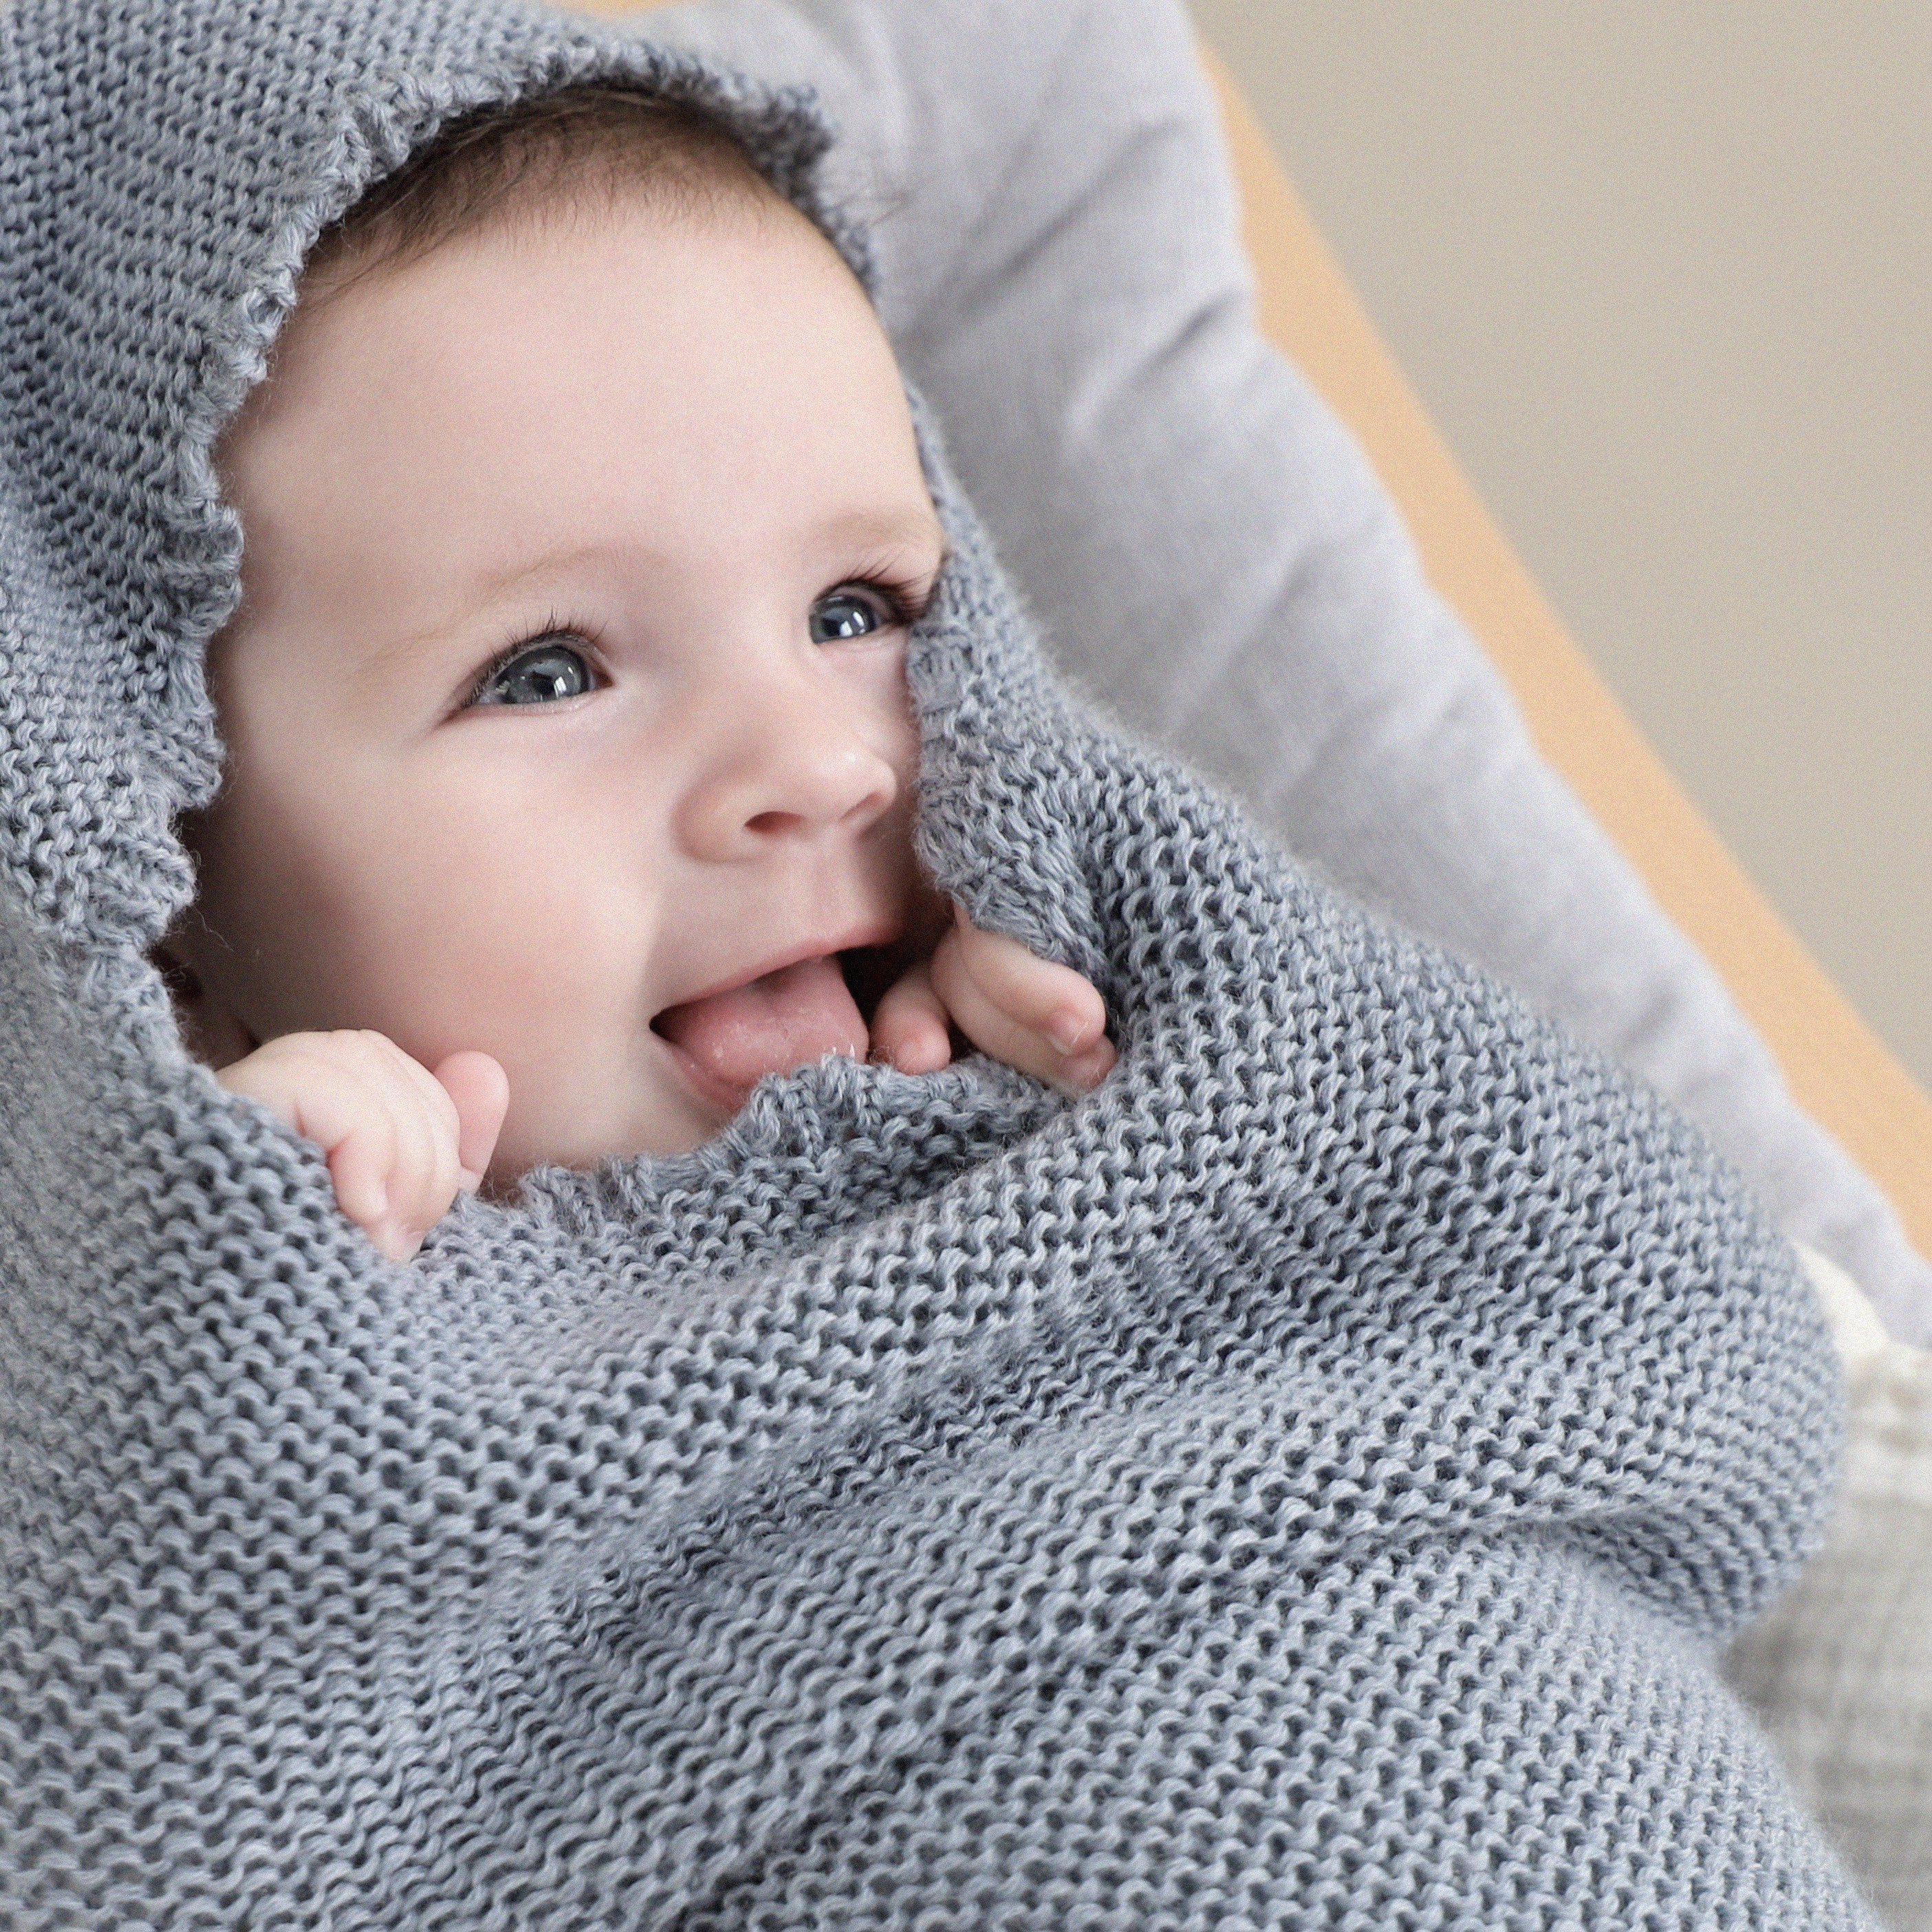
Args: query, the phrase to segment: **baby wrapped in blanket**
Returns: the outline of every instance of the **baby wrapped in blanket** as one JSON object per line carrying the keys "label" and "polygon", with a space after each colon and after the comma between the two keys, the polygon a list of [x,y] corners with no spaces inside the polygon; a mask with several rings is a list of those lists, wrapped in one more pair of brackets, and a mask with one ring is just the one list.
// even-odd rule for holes
{"label": "baby wrapped in blanket", "polygon": [[[813,198],[811,117],[629,40],[506,7],[16,5],[7,15],[8,456],[0,542],[5,694],[4,1531],[0,1713],[10,1925],[1856,1925],[1859,1907],[1712,1670],[1712,1652],[1790,1574],[1826,1502],[1836,1370],[1792,1255],[1687,1126],[1485,982],[1328,896],[1193,779],[1091,721],[1054,686],[926,425],[908,415],[856,298],[860,245]],[[730,134],[777,194],[729,189],[674,142],[647,193],[626,163],[423,230],[397,200],[380,260],[326,230],[476,110],[596,82],[679,104],[698,148]],[[190,976],[193,1029],[241,1100],[186,1054],[155,958]],[[412,1201],[489,1172],[406,1266]],[[586,358],[628,314],[639,354]],[[380,1027],[362,1048],[277,1043]]]}

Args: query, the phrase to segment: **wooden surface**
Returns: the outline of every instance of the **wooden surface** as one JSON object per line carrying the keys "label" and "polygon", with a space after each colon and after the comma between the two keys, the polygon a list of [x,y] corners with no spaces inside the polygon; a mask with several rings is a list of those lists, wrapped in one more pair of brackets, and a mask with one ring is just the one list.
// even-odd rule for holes
{"label": "wooden surface", "polygon": [[[1216,86],[1244,198],[1247,244],[1256,266],[1262,326],[1309,376],[1357,436],[1406,516],[1432,582],[1457,609],[1513,687],[1539,746],[1642,874],[1666,910],[1711,961],[1778,1059],[1792,1092],[1888,1194],[1920,1252],[1932,1255],[1932,1106],[1779,917],[1666,771],[1566,632],[1472,488],[1379,338],[1228,76],[1203,49]],[[589,0],[589,10],[616,14],[656,0]]]}

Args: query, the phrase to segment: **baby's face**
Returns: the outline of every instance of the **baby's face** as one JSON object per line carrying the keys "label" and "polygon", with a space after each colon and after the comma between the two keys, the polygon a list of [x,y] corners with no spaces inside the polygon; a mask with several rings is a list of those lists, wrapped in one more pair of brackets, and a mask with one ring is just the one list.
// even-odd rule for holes
{"label": "baby's face", "polygon": [[243,605],[212,653],[211,674],[231,763],[220,798],[192,827],[200,896],[178,944],[202,985],[213,1034],[238,1038],[352,1026],[382,1031],[428,1066],[465,1048],[493,1054],[509,1073],[511,1108],[492,1172],[694,1147],[730,1118],[758,1076],[866,1042],[835,956],[850,949],[910,947],[932,916],[909,842],[916,744],[904,685],[906,622],[931,592],[944,550],[893,358],[861,290],[821,236],[782,205],[678,217],[629,204],[490,228],[305,302],[223,452],[223,475],[246,530]]}

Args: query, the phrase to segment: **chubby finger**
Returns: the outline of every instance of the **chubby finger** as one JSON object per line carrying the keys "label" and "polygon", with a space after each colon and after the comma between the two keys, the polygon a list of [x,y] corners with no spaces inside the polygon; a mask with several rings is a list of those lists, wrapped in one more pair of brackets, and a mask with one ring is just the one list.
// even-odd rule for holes
{"label": "chubby finger", "polygon": [[[456,1119],[453,1102],[425,1069],[384,1035],[364,1030],[322,1036],[329,1049],[362,1083],[365,1118],[342,1144],[327,1150],[340,1203],[388,1259],[401,1261],[414,1256],[426,1233],[453,1200],[457,1186]],[[373,1214],[362,1209],[365,1191],[382,1204]],[[381,1169],[371,1184],[366,1174],[380,1160]]]}
{"label": "chubby finger", "polygon": [[371,1082],[369,1054],[350,1044],[354,1036],[304,1034],[279,1036],[218,1072],[219,1084],[265,1106],[293,1131],[316,1144],[328,1160],[338,1201],[345,1214],[374,1236],[389,1213],[388,1177],[393,1156],[393,1124]]}
{"label": "chubby finger", "polygon": [[475,1192],[485,1175],[507,1112],[510,1090],[506,1071],[494,1058],[478,1051],[464,1051],[446,1058],[434,1070],[434,1078],[450,1096],[457,1112],[459,1185],[464,1191]]}
{"label": "chubby finger", "polygon": [[[394,1148],[390,1179],[390,1209],[393,1244],[412,1255],[430,1228],[447,1212],[460,1186],[459,1114],[453,1096],[427,1067],[383,1035],[368,1036],[382,1061],[386,1100],[393,1118]],[[378,1236],[378,1244],[388,1252],[391,1244]]]}
{"label": "chubby finger", "polygon": [[1097,1085],[1114,1063],[1115,1050],[1105,1035],[1105,1008],[1096,989],[1072,970],[1041,960],[1012,940],[982,932],[962,920],[935,950],[929,967],[934,987],[954,1024],[982,1052],[1066,1092],[1081,1094]]}
{"label": "chubby finger", "polygon": [[1084,976],[1069,967],[1041,958],[1008,935],[986,931],[974,926],[962,911],[957,911],[950,939],[956,946],[957,963],[987,1004],[1017,1024],[1042,1036],[1061,1055],[1072,1058],[1091,1048],[1105,1035],[1105,1005],[1097,989]]}
{"label": "chubby finger", "polygon": [[871,1049],[873,1058],[886,1061],[902,1072],[917,1074],[936,1071],[950,1064],[952,1043],[946,1009],[934,987],[928,962],[922,960],[910,967],[882,997],[874,1014],[871,1032]]}
{"label": "chubby finger", "polygon": [[222,1085],[262,1102],[294,1130],[319,1145],[327,1160],[338,1204],[388,1258],[406,1260],[454,1198],[457,1184],[457,1118],[454,1102],[428,1072],[382,1035],[362,1030],[284,1035],[217,1074]]}

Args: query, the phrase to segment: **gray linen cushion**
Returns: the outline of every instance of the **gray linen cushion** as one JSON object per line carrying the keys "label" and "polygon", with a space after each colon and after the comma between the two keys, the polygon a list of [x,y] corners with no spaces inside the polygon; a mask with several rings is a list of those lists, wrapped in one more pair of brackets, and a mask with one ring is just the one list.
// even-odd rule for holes
{"label": "gray linen cushion", "polygon": [[1826,1543],[1794,1588],[1732,1646],[1726,1672],[1769,1729],[1801,1792],[1822,1820],[1891,1932],[1932,1932],[1932,1354],[1888,1340],[1856,1286],[1819,1257],[1808,1257],[1847,1364],[1849,1385],[1844,1478]]}

